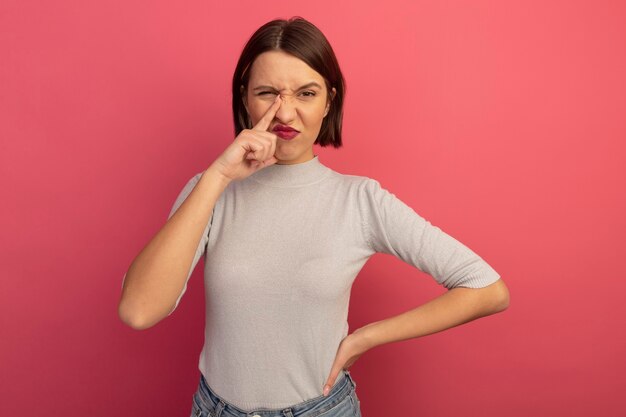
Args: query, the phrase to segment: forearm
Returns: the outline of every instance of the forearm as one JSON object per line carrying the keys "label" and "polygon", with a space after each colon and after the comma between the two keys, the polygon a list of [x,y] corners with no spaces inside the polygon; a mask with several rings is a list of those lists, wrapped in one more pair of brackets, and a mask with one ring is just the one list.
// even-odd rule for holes
{"label": "forearm", "polygon": [[439,332],[476,319],[502,311],[508,307],[509,299],[508,291],[503,281],[499,280],[487,287],[479,289],[458,287],[452,289],[432,300],[414,309],[393,317],[366,325],[356,331],[362,338],[368,349],[384,344],[399,341],[415,338]]}
{"label": "forearm", "polygon": [[144,248],[134,260],[125,276],[121,299],[118,308],[118,313],[123,321],[137,329],[150,327],[167,315],[181,291],[187,277],[196,250],[216,202],[228,183],[212,166],[205,171],[193,190],[179,208]]}

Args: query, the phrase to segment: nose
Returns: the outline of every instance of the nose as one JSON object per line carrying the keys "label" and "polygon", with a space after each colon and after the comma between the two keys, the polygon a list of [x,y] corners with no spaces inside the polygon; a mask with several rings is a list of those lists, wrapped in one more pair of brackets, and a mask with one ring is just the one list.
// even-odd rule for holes
{"label": "nose", "polygon": [[287,124],[292,121],[296,118],[297,110],[295,103],[292,102],[293,98],[286,95],[281,95],[281,104],[275,115],[275,117],[281,121],[282,123]]}

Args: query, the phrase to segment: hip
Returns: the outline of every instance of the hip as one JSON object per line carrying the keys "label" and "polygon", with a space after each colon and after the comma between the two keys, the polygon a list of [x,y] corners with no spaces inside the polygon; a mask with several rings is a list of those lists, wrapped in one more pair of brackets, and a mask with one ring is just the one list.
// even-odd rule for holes
{"label": "hip", "polygon": [[244,410],[226,401],[215,393],[207,383],[203,375],[201,373],[198,388],[193,397],[191,417],[326,417],[362,417],[360,409],[360,402],[356,393],[356,384],[348,370],[342,370],[345,377],[333,386],[327,397],[322,395],[303,402],[286,407],[273,409],[263,408]]}

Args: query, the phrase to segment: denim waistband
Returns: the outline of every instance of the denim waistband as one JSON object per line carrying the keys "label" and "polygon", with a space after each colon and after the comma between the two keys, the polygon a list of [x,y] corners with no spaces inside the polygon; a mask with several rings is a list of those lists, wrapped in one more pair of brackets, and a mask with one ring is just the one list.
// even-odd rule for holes
{"label": "denim waistband", "polygon": [[[205,404],[208,406],[215,409],[214,413],[219,416],[226,412],[228,416],[245,417],[250,417],[254,416],[265,417],[305,417],[309,411],[316,409],[315,415],[325,409],[329,409],[344,399],[357,386],[350,374],[350,371],[343,369],[344,378],[334,384],[329,393],[326,397],[322,395],[288,407],[282,408],[258,408],[247,411],[236,406],[226,401],[218,395],[211,389],[203,375],[200,376],[200,386],[204,395],[208,397],[212,404]],[[200,401],[206,401],[202,396]]]}

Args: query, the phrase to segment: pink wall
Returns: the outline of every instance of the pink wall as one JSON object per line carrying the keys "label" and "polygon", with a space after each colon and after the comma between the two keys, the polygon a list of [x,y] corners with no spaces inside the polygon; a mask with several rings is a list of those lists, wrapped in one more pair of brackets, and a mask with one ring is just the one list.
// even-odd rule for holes
{"label": "pink wall", "polygon": [[[189,177],[207,167],[232,140],[229,87],[236,60],[244,43],[256,28],[272,18],[300,15],[317,24],[332,42],[347,81],[343,149],[315,149],[325,163],[338,171],[374,177],[422,215],[476,251],[500,273],[511,291],[511,305],[506,311],[434,335],[378,347],[364,354],[352,367],[365,416],[616,416],[625,413],[626,353],[623,257],[625,244],[626,72],[626,9],[622,2],[387,1],[364,7],[362,1],[273,2],[153,1],[3,1],[0,9],[0,185],[2,190],[0,248],[0,415],[187,416],[198,380],[197,363],[202,344],[204,318],[201,268],[197,268],[176,314],[143,333],[126,327],[117,317],[121,278],[137,253],[163,224],[176,195]],[[351,330],[417,306],[444,292],[429,276],[388,255],[377,255],[366,265],[354,286],[349,320]]]}

